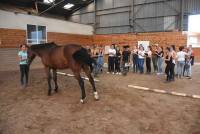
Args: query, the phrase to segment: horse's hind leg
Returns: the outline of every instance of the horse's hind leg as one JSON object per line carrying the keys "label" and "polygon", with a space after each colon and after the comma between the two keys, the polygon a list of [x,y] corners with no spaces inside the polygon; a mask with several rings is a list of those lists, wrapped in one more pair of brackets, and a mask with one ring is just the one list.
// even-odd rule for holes
{"label": "horse's hind leg", "polygon": [[57,79],[57,70],[55,69],[53,69],[53,78],[55,85],[55,90],[54,88],[55,92],[58,92],[58,88]]}
{"label": "horse's hind leg", "polygon": [[96,90],[95,83],[90,71],[89,67],[85,65],[84,64],[83,69],[87,76],[88,77],[93,89],[94,95],[95,100],[99,100],[99,96],[97,91]]}
{"label": "horse's hind leg", "polygon": [[80,102],[83,103],[84,103],[84,100],[86,97],[84,85],[84,80],[81,78],[80,71],[79,72],[75,71],[73,71],[76,79],[78,80],[81,91],[81,98]]}
{"label": "horse's hind leg", "polygon": [[45,67],[45,71],[47,76],[48,86],[48,94],[50,97],[51,93],[51,88],[52,90],[51,85],[51,77],[50,68],[49,67]]}

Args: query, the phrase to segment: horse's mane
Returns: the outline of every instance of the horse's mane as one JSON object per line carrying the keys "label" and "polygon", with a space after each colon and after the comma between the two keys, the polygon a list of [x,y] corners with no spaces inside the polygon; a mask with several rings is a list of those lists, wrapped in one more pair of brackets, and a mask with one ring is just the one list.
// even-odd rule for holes
{"label": "horse's mane", "polygon": [[31,44],[30,49],[35,51],[43,49],[47,49],[56,47],[59,45],[57,45],[53,42],[48,43],[38,44],[32,45]]}

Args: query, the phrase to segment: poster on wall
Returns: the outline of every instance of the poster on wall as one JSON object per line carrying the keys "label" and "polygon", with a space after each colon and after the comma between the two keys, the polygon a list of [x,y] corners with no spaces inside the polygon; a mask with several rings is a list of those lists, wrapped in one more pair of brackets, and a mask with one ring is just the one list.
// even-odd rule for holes
{"label": "poster on wall", "polygon": [[104,53],[107,54],[108,54],[108,52],[110,48],[110,46],[105,46],[105,48]]}
{"label": "poster on wall", "polygon": [[138,48],[140,44],[141,45],[143,46],[145,51],[149,50],[148,49],[148,47],[150,43],[150,41],[138,41]]}

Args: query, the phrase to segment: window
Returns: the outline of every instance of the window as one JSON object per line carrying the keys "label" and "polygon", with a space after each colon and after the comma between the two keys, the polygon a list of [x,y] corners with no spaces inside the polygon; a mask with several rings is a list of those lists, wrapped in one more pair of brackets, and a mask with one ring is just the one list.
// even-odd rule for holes
{"label": "window", "polygon": [[200,47],[200,24],[199,26],[200,22],[200,15],[191,15],[189,16],[188,29],[188,43],[186,44],[191,45],[194,47]]}
{"label": "window", "polygon": [[47,41],[46,32],[46,28],[45,26],[41,26],[28,24],[27,27],[27,44],[37,44],[46,43]]}

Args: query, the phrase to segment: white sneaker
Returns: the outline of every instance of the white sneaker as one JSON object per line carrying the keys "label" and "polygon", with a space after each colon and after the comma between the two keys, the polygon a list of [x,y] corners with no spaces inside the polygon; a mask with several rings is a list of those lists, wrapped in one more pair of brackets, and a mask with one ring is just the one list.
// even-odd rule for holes
{"label": "white sneaker", "polygon": [[108,75],[110,72],[107,72]]}
{"label": "white sneaker", "polygon": [[116,74],[114,72],[111,74]]}
{"label": "white sneaker", "polygon": [[121,71],[120,73],[119,71],[119,75],[122,75]]}
{"label": "white sneaker", "polygon": [[116,76],[117,75],[120,73],[116,72]]}

